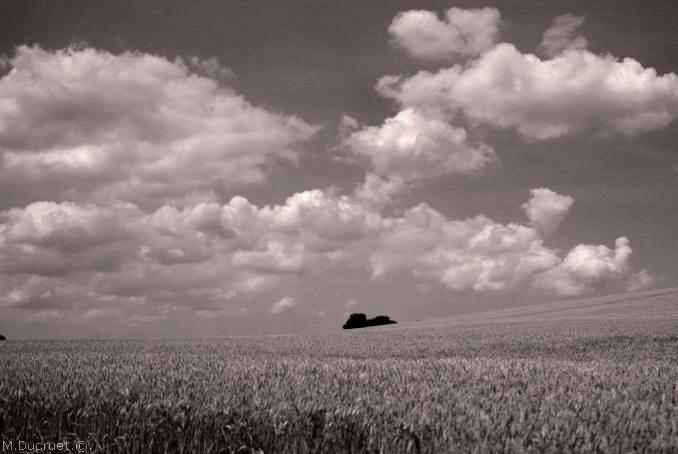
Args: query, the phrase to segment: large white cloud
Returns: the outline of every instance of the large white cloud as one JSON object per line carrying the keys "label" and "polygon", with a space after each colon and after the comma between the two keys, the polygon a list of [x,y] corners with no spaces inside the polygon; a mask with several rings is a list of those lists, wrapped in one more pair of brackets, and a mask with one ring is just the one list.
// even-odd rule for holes
{"label": "large white cloud", "polygon": [[657,279],[645,270],[634,273],[630,263],[631,249],[627,238],[617,238],[615,251],[604,245],[577,245],[562,258],[559,251],[544,246],[542,223],[547,218],[549,227],[553,229],[572,203],[571,199],[543,188],[532,191],[532,197],[524,206],[540,206],[545,199],[558,202],[559,210],[543,206],[535,211],[535,227],[515,223],[501,224],[481,215],[465,220],[451,220],[424,204],[407,210],[403,217],[386,219],[370,258],[374,279],[397,270],[409,271],[418,277],[436,281],[452,290],[504,291],[522,287],[530,287],[563,296],[576,296],[603,290],[614,291],[638,290],[652,286]]}
{"label": "large white cloud", "polygon": [[[294,160],[299,143],[311,137],[316,129],[295,117],[273,113],[252,105],[232,90],[207,77],[192,73],[186,62],[138,52],[128,52],[118,55],[89,48],[71,48],[51,52],[38,47],[21,46],[7,63],[12,69],[0,79],[0,177],[4,186],[15,190],[44,188],[45,196],[76,200],[122,199],[159,207],[163,201],[220,195],[244,184],[262,181],[270,165],[281,160]],[[216,61],[209,61],[206,66],[213,75],[219,69]],[[193,66],[201,62],[193,59]]]}
{"label": "large white cloud", "polygon": [[464,220],[451,220],[424,204],[408,210],[402,218],[387,220],[378,241],[379,245],[371,255],[373,277],[379,277],[389,272],[400,270],[410,271],[418,276],[436,281],[453,290],[497,291],[510,289],[526,281],[536,273],[546,270],[559,262],[555,252],[544,247],[539,232],[532,228],[517,224],[501,225],[482,215]]}
{"label": "large white cloud", "polygon": [[15,208],[0,213],[0,272],[6,276],[60,277],[64,282],[83,281],[93,294],[144,297],[157,302],[178,301],[188,305],[215,298],[228,302],[239,295],[266,289],[287,275],[318,273],[335,263],[349,263],[352,257],[363,253],[358,243],[377,232],[381,221],[378,213],[370,211],[353,199],[340,196],[330,196],[319,190],[294,194],[282,205],[258,207],[241,197],[234,197],[228,204],[198,203],[183,207],[165,206],[147,214],[131,203],[118,203],[110,206],[80,205],[70,202],[38,202],[23,208]]}
{"label": "large white cloud", "polygon": [[383,125],[378,127],[366,127],[351,134],[344,142],[353,152],[370,160],[375,173],[385,177],[399,177],[406,181],[414,181],[447,174],[476,174],[495,158],[493,149],[485,144],[471,145],[465,129],[454,127],[445,121],[412,108],[399,112],[396,116],[386,119]]}
{"label": "large white cloud", "polygon": [[393,20],[388,30],[393,37],[395,44],[403,48],[414,57],[436,60],[451,60],[460,56],[473,56],[478,55],[492,47],[499,32],[500,14],[495,8],[469,9],[463,9],[452,7],[446,11],[442,21],[435,13],[423,10],[412,10],[399,13]]}
{"label": "large white cloud", "polygon": [[376,88],[384,96],[395,99],[404,108],[413,107],[444,112],[450,119],[461,114],[471,122],[487,124],[500,128],[515,128],[521,135],[530,140],[553,139],[567,134],[589,131],[599,134],[620,134],[630,136],[665,127],[678,116],[678,76],[673,73],[658,75],[655,69],[643,67],[639,62],[631,58],[619,60],[610,55],[597,55],[585,50],[570,50],[545,61],[532,54],[523,54],[511,44],[501,43],[466,66],[458,65],[435,72],[422,71],[410,77],[387,76],[380,79]]}
{"label": "large white cloud", "polygon": [[629,261],[632,251],[627,238],[621,237],[615,241],[615,249],[613,250],[603,245],[591,245],[581,244],[572,249],[559,264],[538,277],[537,286],[555,292],[560,295],[574,296],[597,290],[601,290],[622,279],[629,279]]}
{"label": "large white cloud", "polygon": [[387,118],[381,126],[367,126],[357,130],[358,124],[354,122],[350,131],[346,132],[342,140],[342,146],[354,156],[369,160],[371,170],[366,173],[364,182],[356,188],[355,195],[364,204],[375,209],[395,204],[403,193],[427,179],[450,174],[457,174],[474,176],[480,174],[488,164],[496,160],[496,156],[492,147],[480,141],[472,141],[464,128],[453,126],[434,111],[409,108],[401,111],[392,118]]}

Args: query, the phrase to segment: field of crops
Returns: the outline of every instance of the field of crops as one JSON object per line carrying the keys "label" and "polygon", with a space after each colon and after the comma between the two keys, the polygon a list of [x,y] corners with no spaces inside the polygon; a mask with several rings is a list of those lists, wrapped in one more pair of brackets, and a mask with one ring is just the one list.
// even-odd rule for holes
{"label": "field of crops", "polygon": [[543,305],[525,309],[328,334],[188,340],[76,341],[5,342],[0,348],[0,440],[58,441],[85,440],[93,452],[141,453],[180,452],[302,453],[309,452],[439,453],[444,452],[559,452],[678,453],[678,292],[635,298],[600,299],[558,306]]}

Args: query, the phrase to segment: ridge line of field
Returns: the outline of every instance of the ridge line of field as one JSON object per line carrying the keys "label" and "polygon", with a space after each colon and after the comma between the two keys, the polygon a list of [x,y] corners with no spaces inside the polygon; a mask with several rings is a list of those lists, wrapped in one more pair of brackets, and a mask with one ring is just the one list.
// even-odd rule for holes
{"label": "ridge line of field", "polygon": [[[644,299],[649,297],[670,295],[678,293],[678,288],[673,288],[668,291],[648,294],[636,295],[624,298],[616,299],[612,301],[605,301],[584,306],[580,306],[563,308],[556,308],[550,311],[522,313],[513,315],[506,315],[506,317],[512,317],[536,315],[543,313],[544,314],[550,314],[562,312],[583,307],[589,308],[590,307],[599,307],[624,302]],[[520,306],[520,308],[528,308],[532,306]],[[665,291],[670,289],[661,289]],[[544,303],[548,305],[553,303]],[[579,300],[571,300],[574,301],[581,301]]]}
{"label": "ridge line of field", "polygon": [[678,294],[678,286],[639,292],[634,292],[605,295],[587,298],[554,301],[543,303],[531,304],[508,308],[483,310],[456,315],[452,315],[409,321],[405,321],[398,325],[394,325],[392,329],[403,328],[428,324],[456,322],[474,322],[478,323],[503,320],[512,322],[521,317],[528,317],[538,315],[551,315],[579,309],[593,308],[613,305],[625,302],[669,295]]}

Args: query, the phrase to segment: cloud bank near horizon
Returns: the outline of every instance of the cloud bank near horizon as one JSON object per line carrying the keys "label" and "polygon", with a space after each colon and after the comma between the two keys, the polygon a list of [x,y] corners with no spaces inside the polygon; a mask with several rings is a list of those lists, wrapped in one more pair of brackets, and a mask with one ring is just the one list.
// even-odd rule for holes
{"label": "cloud bank near horizon", "polygon": [[[238,195],[225,205],[202,202],[179,208],[167,204],[148,214],[135,204],[119,202],[110,206],[80,205],[70,202],[40,202],[0,212],[0,308],[31,311],[42,316],[70,314],[69,319],[91,318],[98,314],[123,317],[160,316],[170,310],[188,310],[203,317],[246,313],[250,308],[242,303],[289,280],[338,273],[345,269],[363,269],[376,281],[394,272],[405,272],[420,280],[436,283],[452,291],[496,292],[530,288],[564,296],[582,295],[599,289],[624,289],[647,278],[645,269],[635,273],[630,263],[631,250],[627,238],[618,238],[614,251],[603,245],[578,245],[565,254],[544,245],[544,233],[552,233],[571,206],[572,199],[544,188],[534,190],[524,206],[528,222],[503,224],[481,215],[466,219],[450,219],[424,203],[408,209],[400,216],[386,216],[352,196],[333,195],[318,189],[295,194],[282,205],[258,207]],[[277,315],[295,306],[286,300],[269,310]]]}

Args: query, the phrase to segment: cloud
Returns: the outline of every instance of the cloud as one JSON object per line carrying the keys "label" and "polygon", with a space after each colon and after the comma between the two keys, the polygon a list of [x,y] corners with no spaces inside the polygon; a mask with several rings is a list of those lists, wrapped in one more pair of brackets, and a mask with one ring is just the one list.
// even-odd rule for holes
{"label": "cloud", "polygon": [[[398,13],[389,28],[394,43],[416,58],[460,63],[438,71],[380,78],[376,87],[379,94],[397,101],[397,112],[379,124],[367,127],[345,114],[338,124],[341,146],[350,160],[367,162],[364,181],[349,195],[317,189],[298,192],[276,205],[257,205],[234,191],[246,185],[264,182],[271,167],[281,161],[295,162],[318,128],[298,118],[252,105],[227,85],[234,73],[215,59],[171,59],[139,52],[112,53],[80,46],[53,51],[23,46],[0,64],[8,66],[0,79],[0,193],[6,207],[12,195],[25,194],[21,206],[0,212],[0,306],[16,320],[90,324],[113,321],[133,326],[248,316],[255,311],[279,314],[295,310],[301,303],[289,295],[263,307],[257,301],[274,301],[282,290],[301,283],[358,274],[377,282],[409,275],[422,293],[441,286],[450,291],[507,292],[517,289],[571,296],[606,290],[637,290],[653,285],[657,278],[645,270],[633,270],[629,240],[619,237],[613,249],[603,245],[580,244],[565,252],[545,244],[572,207],[574,199],[545,188],[535,188],[522,206],[527,221],[501,223],[484,215],[455,220],[424,203],[406,209],[397,205],[402,194],[430,179],[448,175],[476,176],[497,159],[493,147],[483,141],[487,126],[515,130],[527,140],[546,140],[581,132],[634,135],[666,126],[678,116],[678,75],[660,74],[634,60],[590,53],[578,32],[584,18],[562,15],[544,35],[539,49],[548,59],[522,53],[511,44],[496,44],[501,19],[497,10],[450,8],[442,19],[427,10]],[[345,310],[359,305],[357,299],[347,300]],[[323,307],[308,313],[324,314]]]}
{"label": "cloud", "polygon": [[442,21],[434,12],[422,10],[412,10],[399,13],[393,20],[388,30],[393,38],[393,42],[414,57],[432,60],[452,60],[461,56],[473,56],[478,55],[492,47],[499,32],[500,14],[495,8],[469,9],[462,9],[454,7],[447,10]]}
{"label": "cloud", "polygon": [[588,43],[586,39],[580,35],[574,36],[584,23],[585,18],[581,16],[576,16],[568,13],[555,18],[550,28],[543,33],[542,40],[539,49],[542,54],[551,57],[555,56],[569,50],[579,50],[586,49]]}
{"label": "cloud", "polygon": [[530,225],[500,223],[482,215],[466,219],[450,219],[424,203],[416,206],[399,215],[386,216],[354,197],[314,190],[293,194],[283,204],[259,207],[239,195],[222,205],[215,203],[195,203],[179,208],[167,205],[149,213],[132,204],[119,202],[111,207],[86,204],[42,202],[0,213],[0,305],[11,310],[22,311],[48,319],[66,314],[73,320],[109,318],[124,323],[150,323],[179,316],[209,318],[243,316],[244,312],[258,309],[254,301],[284,285],[294,285],[301,276],[327,278],[351,270],[362,270],[376,282],[400,271],[423,283],[438,283],[453,291],[503,292],[519,288],[531,288],[563,295],[585,294],[604,288],[638,288],[651,285],[653,277],[646,272],[635,273],[628,262],[631,252],[626,239],[619,240],[615,252],[604,246],[580,245],[565,255],[545,245],[541,224],[553,228],[565,213],[570,198],[542,188],[532,191],[527,211],[535,213]]}
{"label": "cloud", "polygon": [[[94,309],[114,305],[128,318],[141,311],[146,318],[177,307],[206,314],[236,314],[255,295],[270,291],[284,281],[290,282],[298,275],[328,273],[333,266],[352,266],[365,251],[361,242],[376,232],[380,219],[378,214],[367,210],[355,200],[314,190],[295,194],[282,205],[258,207],[241,197],[235,197],[227,204],[197,203],[182,207],[164,206],[147,214],[134,204],[118,202],[110,206],[64,202],[38,202],[23,208],[14,208],[0,213],[0,276],[6,283],[4,290],[0,281],[0,304],[29,309],[39,297],[42,306],[62,307],[64,301],[71,301],[76,318]],[[36,282],[53,287],[50,291],[36,290]],[[67,298],[64,293],[63,288],[70,289]]]}
{"label": "cloud", "polygon": [[644,271],[634,274],[629,262],[631,251],[627,238],[618,238],[614,252],[603,245],[577,245],[562,258],[560,252],[544,245],[544,230],[552,231],[562,219],[573,202],[571,198],[543,188],[531,190],[531,199],[522,206],[534,215],[531,226],[515,223],[503,224],[481,215],[463,220],[451,220],[425,204],[410,208],[400,218],[385,218],[375,246],[369,252],[373,280],[398,271],[406,271],[421,279],[437,282],[454,291],[507,291],[519,288],[533,288],[560,295],[581,295],[605,289],[623,291],[629,288],[644,288],[653,284],[655,277]]}
{"label": "cloud", "polygon": [[340,139],[346,137],[354,131],[360,127],[358,120],[353,117],[349,115],[344,114],[340,119],[337,127]]}
{"label": "cloud", "polygon": [[198,71],[203,73],[206,76],[213,79],[232,79],[236,77],[235,73],[229,68],[222,65],[216,57],[211,57],[204,60],[194,56],[188,59],[190,65]]}
{"label": "cloud", "polygon": [[463,174],[476,174],[490,162],[495,159],[494,151],[487,145],[481,143],[476,145],[469,144],[466,131],[462,128],[455,128],[445,121],[428,115],[416,109],[409,108],[400,112],[394,117],[386,119],[383,125],[378,127],[367,127],[352,133],[343,143],[355,154],[369,159],[376,174],[386,177],[398,177],[406,181],[414,181],[452,173]]}
{"label": "cloud", "polygon": [[36,202],[23,209],[11,209],[1,214],[3,222],[0,226],[0,231],[3,237],[11,241],[40,246],[52,246],[65,250],[75,250],[92,246],[105,241],[126,238],[123,220],[125,211],[129,215],[137,214],[135,206],[121,203],[111,207],[97,207],[93,205],[79,206],[71,202],[56,203],[52,202]]}
{"label": "cloud", "polygon": [[645,68],[637,61],[631,58],[619,60],[610,55],[597,55],[585,50],[572,50],[545,60],[531,54],[523,54],[511,44],[501,43],[466,66],[457,65],[434,73],[422,71],[410,77],[386,76],[377,81],[376,89],[381,95],[394,99],[404,108],[416,108],[443,113],[451,120],[461,115],[473,124],[486,124],[502,129],[515,129],[527,140],[545,140],[587,131],[602,135],[619,134],[630,136],[665,127],[678,117],[678,77],[674,72],[659,76],[654,68]]}
{"label": "cloud", "polygon": [[223,76],[227,71],[214,60],[190,60],[205,76],[192,74],[186,62],[138,52],[126,52],[118,55],[86,47],[50,51],[37,47],[20,46],[9,62],[13,68],[0,79],[0,178],[4,190],[19,193],[23,191],[38,197],[86,201],[119,199],[157,208],[170,199],[174,204],[190,198],[217,198],[243,185],[261,182],[272,163],[297,159],[299,145],[310,138],[318,129],[295,117],[273,113],[252,105],[232,90],[207,76]]}
{"label": "cloud", "polygon": [[406,192],[408,188],[403,178],[399,176],[393,176],[385,178],[370,172],[366,172],[364,183],[359,184],[354,191],[356,199],[362,204],[370,209],[378,211],[389,205],[395,205],[402,194]]}
{"label": "cloud", "polygon": [[356,299],[352,298],[352,299],[347,300],[344,305],[345,310],[346,309],[350,309],[355,307],[359,305],[359,301]]}
{"label": "cloud", "polygon": [[299,303],[296,299],[289,297],[283,297],[283,298],[275,302],[271,307],[269,312],[274,315],[278,315],[283,313],[287,313],[299,305]]}
{"label": "cloud", "polygon": [[631,277],[628,282],[627,289],[630,292],[640,291],[649,288],[653,287],[657,282],[661,280],[661,277],[655,276],[649,273],[646,269],[643,269],[638,272],[634,273]]}
{"label": "cloud", "polygon": [[598,290],[609,289],[612,284],[631,278],[631,282],[638,281],[638,277],[634,278],[630,276],[630,268],[629,261],[632,251],[627,238],[621,237],[615,241],[615,249],[613,250],[603,245],[589,245],[581,244],[572,249],[558,265],[538,276],[536,282],[537,287],[551,291],[564,296],[577,296]]}
{"label": "cloud", "polygon": [[[71,202],[43,202],[32,204],[23,209],[16,208],[0,213],[0,218],[7,221],[0,225],[0,251],[6,251],[8,257],[38,256],[31,262],[38,268],[42,253],[88,253],[100,246],[162,265],[205,262],[215,259],[217,253],[227,258],[233,266],[275,272],[299,272],[306,271],[323,262],[337,260],[349,251],[344,249],[345,244],[365,237],[377,228],[380,221],[378,213],[372,212],[353,199],[345,196],[333,197],[320,190],[313,190],[294,194],[281,205],[258,207],[238,195],[226,204],[199,203],[181,208],[165,206],[147,214],[134,205],[119,203],[110,207],[99,207],[92,205],[77,205]],[[119,242],[126,242],[126,249],[120,246]]]}
{"label": "cloud", "polygon": [[378,240],[378,245],[370,255],[374,279],[398,270],[410,271],[418,277],[439,282],[451,290],[497,291],[513,289],[519,284],[526,282],[535,274],[548,269],[558,263],[556,252],[543,246],[539,232],[533,228],[517,224],[502,225],[482,215],[464,220],[450,220],[424,203],[406,211],[402,218],[387,220]]}
{"label": "cloud", "polygon": [[522,207],[526,213],[531,224],[545,234],[549,234],[556,230],[575,201],[572,197],[560,195],[547,188],[537,188],[530,191],[531,197]]}
{"label": "cloud", "polygon": [[0,213],[0,271],[4,273],[32,273],[46,275],[59,275],[78,270],[108,270],[119,266],[131,252],[127,241],[133,236],[128,223],[141,214],[136,206],[119,203],[110,207],[99,207],[92,205],[79,206],[70,202],[37,202],[22,209],[14,208]]}
{"label": "cloud", "polygon": [[381,126],[369,126],[358,129],[357,121],[353,127],[353,131],[344,135],[341,144],[353,157],[368,159],[371,169],[366,173],[364,182],[355,189],[355,196],[360,202],[370,208],[378,210],[397,203],[401,195],[424,180],[448,174],[459,174],[473,176],[480,174],[485,167],[497,159],[492,147],[481,142],[471,143],[464,128],[453,126],[433,113],[410,108],[400,112],[392,118],[387,118]]}
{"label": "cloud", "polygon": [[32,276],[20,282],[15,282],[12,286],[4,295],[0,295],[0,307],[19,307],[28,308],[34,311],[41,310],[59,311],[71,307],[82,294],[77,287],[71,283],[61,281],[57,279]]}

